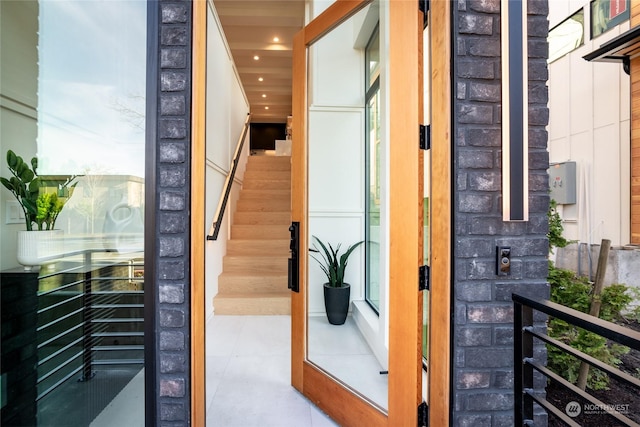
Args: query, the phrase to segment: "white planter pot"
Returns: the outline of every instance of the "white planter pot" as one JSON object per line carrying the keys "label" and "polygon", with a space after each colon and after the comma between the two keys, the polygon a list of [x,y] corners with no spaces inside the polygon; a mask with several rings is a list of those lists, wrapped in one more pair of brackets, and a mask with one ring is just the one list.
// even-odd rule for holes
{"label": "white planter pot", "polygon": [[64,252],[63,230],[50,230],[48,231],[18,231],[17,246],[17,260],[28,272],[32,267],[41,265],[46,261],[60,257]]}

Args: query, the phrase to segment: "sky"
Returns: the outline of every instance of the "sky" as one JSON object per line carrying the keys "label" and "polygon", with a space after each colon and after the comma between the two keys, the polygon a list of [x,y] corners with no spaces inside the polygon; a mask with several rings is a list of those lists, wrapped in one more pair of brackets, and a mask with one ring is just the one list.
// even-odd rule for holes
{"label": "sky", "polygon": [[146,2],[141,0],[40,0],[39,16],[38,139],[39,174],[82,174],[95,170],[101,173],[131,175],[144,177],[144,122],[146,79]]}

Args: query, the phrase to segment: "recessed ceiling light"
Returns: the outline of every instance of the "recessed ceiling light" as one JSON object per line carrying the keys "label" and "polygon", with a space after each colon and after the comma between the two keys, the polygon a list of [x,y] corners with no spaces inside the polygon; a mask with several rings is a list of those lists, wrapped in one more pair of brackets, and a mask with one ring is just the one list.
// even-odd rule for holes
{"label": "recessed ceiling light", "polygon": [[277,36],[273,38],[273,42],[277,42],[276,43],[280,41],[279,36],[278,38]]}
{"label": "recessed ceiling light", "polygon": [[269,110],[269,107],[267,106],[265,106],[265,110]]}
{"label": "recessed ceiling light", "polygon": [[266,94],[262,94],[262,98],[266,98],[268,96]]}
{"label": "recessed ceiling light", "polygon": [[258,60],[261,58],[257,55],[254,55],[253,58],[254,60]]}
{"label": "recessed ceiling light", "polygon": [[264,80],[263,77],[259,77],[258,80],[258,81],[262,82]]}

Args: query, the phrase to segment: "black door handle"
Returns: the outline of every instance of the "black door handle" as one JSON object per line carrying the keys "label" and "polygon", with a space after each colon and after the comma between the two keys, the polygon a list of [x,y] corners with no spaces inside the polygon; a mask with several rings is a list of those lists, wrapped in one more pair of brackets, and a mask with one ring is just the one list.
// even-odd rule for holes
{"label": "black door handle", "polygon": [[299,292],[299,222],[292,222],[289,228],[290,234],[290,257],[288,260],[288,288],[295,292]]}

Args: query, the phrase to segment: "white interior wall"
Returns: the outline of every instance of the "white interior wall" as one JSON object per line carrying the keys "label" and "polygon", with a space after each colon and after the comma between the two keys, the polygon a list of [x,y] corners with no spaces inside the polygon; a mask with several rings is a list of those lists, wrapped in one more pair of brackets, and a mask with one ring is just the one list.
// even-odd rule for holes
{"label": "white interior wall", "polygon": [[[348,21],[310,47],[309,112],[308,140],[309,148],[309,233],[334,246],[341,242],[344,249],[351,244],[364,239],[364,51],[353,48],[353,43],[345,43],[345,40],[353,40],[353,21]],[[308,308],[310,314],[324,314],[322,294],[322,284],[326,281],[316,262],[311,259],[309,274],[309,297]],[[363,251],[359,248],[351,256],[345,279],[351,283],[351,299],[364,299]]]}
{"label": "white interior wall", "polygon": [[621,64],[589,62],[581,58],[628,29],[629,23],[624,23],[590,41],[589,26],[590,18],[589,1],[549,1],[549,11],[550,29],[584,6],[585,16],[585,42],[583,46],[549,64],[549,144],[550,162],[576,161],[578,203],[561,206],[560,212],[564,221],[565,237],[587,243],[600,243],[602,238],[610,239],[613,245],[628,244],[630,233],[630,78],[624,72]]}
{"label": "white interior wall", "polygon": [[[312,46],[310,50],[309,111],[309,233],[333,244],[342,243],[343,249],[356,242],[364,239],[365,215],[365,169],[364,146],[365,142],[364,73],[364,48],[378,19],[378,11],[369,9],[347,21]],[[345,279],[351,286],[351,312],[357,324],[382,366],[387,366],[388,354],[387,347],[388,325],[387,321],[388,247],[387,234],[385,230],[381,233],[380,280],[380,312],[377,316],[365,301],[364,245],[357,249],[352,255]],[[310,315],[324,315],[322,284],[327,280],[314,260],[309,261],[309,295],[308,308]],[[385,187],[383,183],[382,195],[381,229],[386,229]],[[322,2],[316,3],[311,12],[314,17],[332,2]],[[387,181],[386,155],[383,148],[381,163],[383,182]],[[381,82],[383,99],[385,83]]]}
{"label": "white interior wall", "polygon": [[[36,155],[37,121],[37,89],[38,67],[38,2],[29,2],[4,1],[0,3],[0,176],[10,178],[10,173],[6,164],[6,151],[12,149],[27,162]],[[24,222],[13,224],[6,224],[6,216],[7,202],[14,202],[15,198],[5,187],[0,185],[0,266],[0,270],[17,267],[16,252],[16,241],[17,231],[26,229]]]}
{"label": "white interior wall", "polygon": [[[206,149],[205,220],[203,235],[208,234],[221,195],[224,190],[224,185],[243,126],[249,111],[249,105],[245,95],[215,9],[209,1],[207,39]],[[205,293],[207,318],[213,315],[214,308],[212,301],[218,290],[218,277],[222,270],[222,260],[226,252],[226,243],[228,238],[232,216],[241,186],[249,150],[248,132],[245,142],[221,228],[217,240],[206,242],[205,255]]]}

